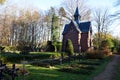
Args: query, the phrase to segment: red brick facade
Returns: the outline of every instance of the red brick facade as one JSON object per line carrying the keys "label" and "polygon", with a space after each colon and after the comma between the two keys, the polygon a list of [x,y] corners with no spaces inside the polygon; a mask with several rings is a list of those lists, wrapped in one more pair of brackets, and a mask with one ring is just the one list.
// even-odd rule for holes
{"label": "red brick facade", "polygon": [[91,42],[92,44],[91,39],[91,34],[92,34],[89,30],[89,32],[82,33],[76,30],[75,26],[71,24],[70,24],[69,28],[66,34],[63,35],[62,46],[62,50],[65,51],[66,42],[69,38],[71,40],[73,45],[74,49],[75,52],[79,52],[80,51],[80,47],[81,47],[81,51],[84,52],[88,50],[91,46]]}
{"label": "red brick facade", "polygon": [[77,6],[74,16],[75,19],[70,22],[70,23],[65,25],[63,32],[62,48],[62,51],[65,51],[66,42],[69,38],[71,40],[74,48],[74,52],[80,52],[80,51],[84,52],[88,50],[91,46],[92,42],[91,35],[92,37],[92,33],[91,22],[90,21],[86,22],[81,22],[79,21],[79,17],[80,17],[78,8]]}
{"label": "red brick facade", "polygon": [[72,42],[74,49],[75,52],[78,52],[79,51],[80,39],[79,41],[80,35],[80,33],[73,27],[75,26],[69,26],[72,27],[68,29],[70,30],[63,36],[63,42],[62,40],[63,45],[62,46],[63,52],[65,50],[66,42],[69,38]]}

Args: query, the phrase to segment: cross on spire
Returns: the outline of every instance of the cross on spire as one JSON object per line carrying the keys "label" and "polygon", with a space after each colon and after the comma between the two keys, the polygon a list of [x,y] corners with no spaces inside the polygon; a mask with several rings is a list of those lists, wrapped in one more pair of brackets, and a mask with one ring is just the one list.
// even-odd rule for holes
{"label": "cross on spire", "polygon": [[78,1],[80,0],[76,0],[77,7],[76,8],[74,15],[74,19],[75,21],[79,21],[80,16],[78,6]]}

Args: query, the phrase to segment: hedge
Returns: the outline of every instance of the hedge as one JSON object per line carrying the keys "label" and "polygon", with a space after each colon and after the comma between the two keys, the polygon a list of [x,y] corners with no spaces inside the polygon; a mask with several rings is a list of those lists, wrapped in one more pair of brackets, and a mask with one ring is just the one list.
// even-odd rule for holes
{"label": "hedge", "polygon": [[23,60],[31,61],[36,60],[48,59],[52,57],[50,56],[60,57],[58,56],[54,56],[60,54],[58,53],[31,53],[26,55],[13,53],[7,52],[3,53],[0,54],[2,56],[0,56],[2,61],[5,62],[21,62]]}

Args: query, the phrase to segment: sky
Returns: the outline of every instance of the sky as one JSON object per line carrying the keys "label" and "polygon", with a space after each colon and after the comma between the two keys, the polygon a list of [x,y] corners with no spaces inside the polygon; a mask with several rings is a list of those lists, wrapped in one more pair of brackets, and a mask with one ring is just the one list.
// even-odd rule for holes
{"label": "sky", "polygon": [[[42,10],[46,10],[50,8],[51,6],[55,7],[53,6],[57,7],[62,6],[62,2],[64,2],[64,0],[10,0],[8,1],[13,1],[11,2],[18,4],[16,5],[27,6],[33,6],[37,8]],[[105,6],[106,8],[106,6],[111,7],[115,4],[113,3],[117,0],[87,0],[87,1],[91,8],[98,7],[99,7],[103,6],[101,7]],[[71,0],[67,0],[69,1]]]}
{"label": "sky", "polygon": [[[61,7],[64,0],[8,0],[10,1],[17,5],[24,7],[29,7],[27,8],[32,7],[42,10],[46,10],[50,9],[51,6],[56,7]],[[112,13],[116,11],[116,8],[114,7],[116,0],[87,0],[87,4],[90,6],[88,7],[94,10],[96,7],[101,8],[107,7],[110,11]],[[120,26],[115,27],[114,30],[116,32],[113,32],[114,35],[118,35],[120,33],[120,29],[119,28]],[[69,1],[71,0],[67,0]]]}
{"label": "sky", "polygon": [[[90,7],[90,8],[94,10],[94,8],[99,7],[97,8],[102,8],[106,7],[110,10],[111,14],[115,12],[116,11],[116,7],[115,9],[114,7],[116,0],[88,0],[87,3]],[[52,6],[53,6],[57,7],[62,6],[62,2],[65,0],[34,0],[36,1],[32,0],[31,1],[31,2],[34,6],[40,8],[38,9],[46,10],[50,8]],[[118,26],[114,28],[114,27],[115,26],[111,26],[111,31],[111,33],[115,35],[115,36],[119,34],[120,32],[119,28],[120,26]],[[113,29],[115,30],[113,31],[112,32]],[[27,0],[29,1],[31,0]],[[71,0],[67,0],[69,1]]]}

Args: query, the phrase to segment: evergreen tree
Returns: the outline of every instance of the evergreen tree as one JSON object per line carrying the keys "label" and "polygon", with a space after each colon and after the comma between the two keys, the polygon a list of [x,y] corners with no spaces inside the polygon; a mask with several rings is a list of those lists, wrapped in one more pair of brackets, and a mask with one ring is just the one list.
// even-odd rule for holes
{"label": "evergreen tree", "polygon": [[51,38],[53,42],[57,42],[59,38],[59,31],[58,33],[59,27],[59,21],[58,23],[59,19],[58,16],[55,14],[53,14],[52,20],[52,24],[51,28],[52,26],[51,31]]}
{"label": "evergreen tree", "polygon": [[69,57],[70,56],[74,55],[74,50],[72,42],[69,38],[66,43],[66,50],[65,50]]}
{"label": "evergreen tree", "polygon": [[50,21],[51,25],[51,41],[53,42],[57,42],[59,38],[59,17],[57,15],[56,11],[52,6],[48,13],[50,15],[48,15],[50,19],[51,23]]}
{"label": "evergreen tree", "polygon": [[66,49],[65,50],[69,58],[68,59],[70,64],[70,59],[73,54],[74,56],[74,51],[72,42],[69,38],[66,43]]}

